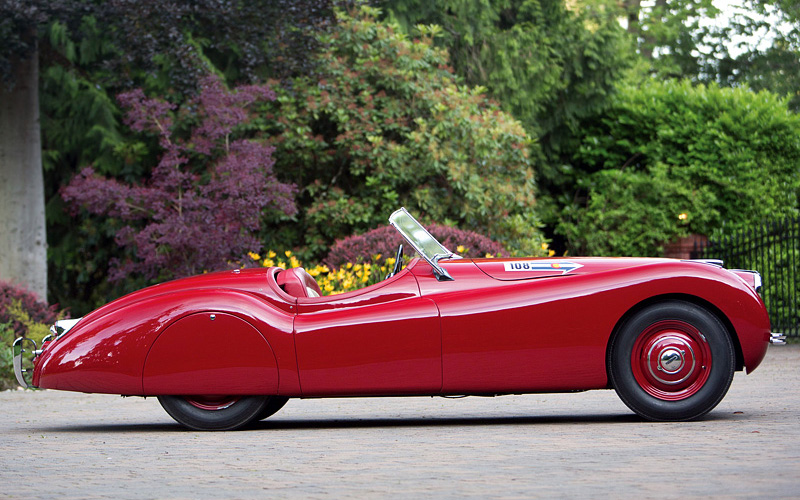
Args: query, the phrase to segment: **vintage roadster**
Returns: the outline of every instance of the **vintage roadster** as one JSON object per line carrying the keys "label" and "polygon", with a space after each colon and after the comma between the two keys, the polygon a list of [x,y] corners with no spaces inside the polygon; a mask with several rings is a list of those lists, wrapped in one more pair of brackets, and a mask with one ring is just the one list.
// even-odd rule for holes
{"label": "vintage roadster", "polygon": [[392,274],[378,284],[340,295],[322,296],[315,280],[302,269],[261,268],[218,272],[160,284],[122,297],[78,319],[59,321],[39,350],[25,338],[14,344],[14,367],[20,385],[61,390],[155,397],[177,422],[198,430],[233,430],[277,412],[289,398],[371,396],[492,395],[614,389],[630,408],[645,419],[668,421],[695,419],[712,410],[726,394],[736,370],[753,371],[764,358],[769,342],[782,343],[782,336],[771,333],[768,315],[758,292],[760,277],[755,271],[728,271],[719,262],[640,258],[527,258],[461,259],[442,246],[403,208],[391,215],[390,221],[418,254],[401,270],[402,244]]}

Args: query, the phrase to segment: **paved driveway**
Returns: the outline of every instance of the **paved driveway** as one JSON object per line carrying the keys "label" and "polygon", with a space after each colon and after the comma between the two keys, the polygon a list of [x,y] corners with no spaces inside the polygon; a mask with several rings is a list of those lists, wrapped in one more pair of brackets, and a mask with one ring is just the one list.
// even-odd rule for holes
{"label": "paved driveway", "polygon": [[0,498],[332,498],[518,498],[587,497],[667,498],[690,497],[745,498],[800,498],[800,346],[771,347],[763,365],[751,375],[737,374],[727,398],[702,421],[685,423],[649,423],[638,420],[611,391],[448,400],[437,398],[403,398],[290,401],[283,410],[252,430],[222,433],[185,432],[166,415],[156,400],[53,392],[9,391],[0,394]]}

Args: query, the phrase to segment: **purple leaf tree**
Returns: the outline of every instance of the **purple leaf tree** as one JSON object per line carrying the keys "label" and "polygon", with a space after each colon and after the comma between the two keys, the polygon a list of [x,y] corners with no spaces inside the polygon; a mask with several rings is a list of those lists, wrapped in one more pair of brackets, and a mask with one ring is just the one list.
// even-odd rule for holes
{"label": "purple leaf tree", "polygon": [[296,186],[279,182],[273,171],[273,147],[243,130],[253,117],[253,104],[275,99],[275,93],[265,85],[248,85],[229,90],[218,77],[209,76],[202,81],[200,93],[179,109],[164,100],[146,97],[141,89],[122,94],[117,98],[126,112],[125,123],[134,131],[157,136],[163,151],[149,178],[142,185],[129,184],[97,175],[91,167],[86,167],[60,193],[73,212],[83,209],[97,215],[119,218],[129,223],[116,233],[116,241],[120,246],[130,249],[135,258],[111,261],[109,279],[117,282],[132,273],[139,273],[148,279],[180,277],[224,268],[250,251],[258,251],[262,246],[257,236],[264,211],[278,211],[288,216],[296,213]]}

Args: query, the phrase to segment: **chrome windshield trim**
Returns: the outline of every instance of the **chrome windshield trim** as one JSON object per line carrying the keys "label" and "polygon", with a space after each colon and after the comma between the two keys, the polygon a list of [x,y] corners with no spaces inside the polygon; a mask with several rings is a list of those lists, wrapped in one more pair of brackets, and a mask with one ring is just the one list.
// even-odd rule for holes
{"label": "chrome windshield trim", "polygon": [[[403,207],[393,213],[389,219],[390,223],[416,251],[420,255],[430,264],[438,281],[453,281],[453,279],[445,269],[439,264],[439,260],[446,258],[451,258],[455,255],[442,245]],[[426,241],[419,240],[419,237],[425,238]]]}

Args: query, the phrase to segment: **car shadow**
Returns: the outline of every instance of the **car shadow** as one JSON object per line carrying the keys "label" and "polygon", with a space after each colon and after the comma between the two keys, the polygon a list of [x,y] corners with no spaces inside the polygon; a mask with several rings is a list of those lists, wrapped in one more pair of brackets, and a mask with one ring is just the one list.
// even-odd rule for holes
{"label": "car shadow", "polygon": [[350,419],[346,418],[326,419],[268,419],[251,425],[251,429],[258,430],[335,429],[380,428],[403,427],[467,427],[515,425],[554,425],[626,423],[641,421],[638,416],[631,414],[622,415],[596,415],[532,416],[486,417],[435,417],[413,418],[387,418],[383,417],[369,418],[358,417]]}
{"label": "car shadow", "polygon": [[[251,424],[238,432],[271,430],[276,431],[342,429],[464,427],[500,426],[585,425],[640,423],[644,425],[678,425],[683,423],[667,423],[649,422],[633,414],[597,414],[592,415],[520,416],[496,417],[454,417],[391,418],[385,417],[365,418],[361,417],[345,418],[283,419],[276,417]],[[176,423],[130,424],[119,423],[106,424],[53,426],[37,428],[37,432],[72,433],[109,433],[120,432],[135,433],[172,432],[178,431],[193,432]],[[700,422],[739,420],[747,416],[716,412],[704,417]]]}

